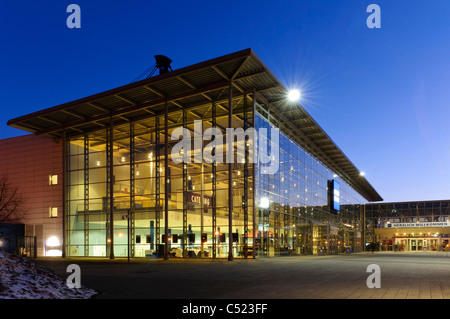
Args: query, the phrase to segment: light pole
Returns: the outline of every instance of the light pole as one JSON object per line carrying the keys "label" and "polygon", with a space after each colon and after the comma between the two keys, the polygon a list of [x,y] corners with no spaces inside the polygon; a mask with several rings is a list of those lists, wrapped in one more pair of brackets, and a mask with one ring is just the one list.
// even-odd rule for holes
{"label": "light pole", "polygon": [[123,215],[122,217],[123,221],[125,219],[127,219],[127,262],[130,263],[130,252],[131,248],[130,241],[130,232],[131,234],[130,225],[130,210],[128,210],[126,215]]}
{"label": "light pole", "polygon": [[[260,223],[262,217],[262,231],[259,231],[259,236],[261,241],[262,239],[262,245],[260,240],[259,246],[264,250],[265,249],[267,250],[267,254],[269,254],[268,240],[266,230],[266,218],[268,214],[268,211],[270,207],[270,199],[267,197],[261,197],[260,201],[258,205],[260,213]],[[253,241],[256,241],[255,237]]]}

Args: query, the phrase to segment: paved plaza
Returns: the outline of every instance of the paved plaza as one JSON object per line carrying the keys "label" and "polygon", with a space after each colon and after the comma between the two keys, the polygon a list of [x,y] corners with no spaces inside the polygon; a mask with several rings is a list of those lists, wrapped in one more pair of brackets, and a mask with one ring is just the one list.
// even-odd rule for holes
{"label": "paved plaza", "polygon": [[[116,259],[112,261],[108,259],[38,259],[37,263],[53,270],[64,277],[70,275],[66,271],[67,265],[75,263],[79,265],[81,270],[81,285],[100,291],[97,299],[277,299],[450,299],[450,255],[446,253],[383,253],[377,252],[345,255],[281,257],[277,258],[237,259],[231,262],[226,260],[172,259],[166,261],[149,259],[133,260],[128,264],[126,259]],[[367,272],[367,267],[372,264],[380,265],[381,288],[368,288],[366,282],[371,273]]]}

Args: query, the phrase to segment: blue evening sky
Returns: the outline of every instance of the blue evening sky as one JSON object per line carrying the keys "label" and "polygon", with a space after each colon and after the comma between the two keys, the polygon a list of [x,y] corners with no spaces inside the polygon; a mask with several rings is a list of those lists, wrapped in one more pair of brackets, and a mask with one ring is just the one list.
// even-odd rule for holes
{"label": "blue evening sky", "polygon": [[[306,109],[359,169],[366,172],[366,177],[386,201],[450,199],[450,145],[449,141],[450,99],[450,1],[382,0],[206,1],[157,1],[17,0],[2,3],[0,14],[0,33],[1,37],[0,66],[1,109],[0,138],[24,135],[22,131],[7,127],[6,121],[13,118],[129,83],[155,62],[152,55],[161,54],[169,56],[175,69],[250,47],[284,84],[301,86]],[[66,8],[71,2],[81,6],[81,29],[68,29]],[[379,4],[381,11],[381,29],[369,29],[366,24],[368,4]]]}

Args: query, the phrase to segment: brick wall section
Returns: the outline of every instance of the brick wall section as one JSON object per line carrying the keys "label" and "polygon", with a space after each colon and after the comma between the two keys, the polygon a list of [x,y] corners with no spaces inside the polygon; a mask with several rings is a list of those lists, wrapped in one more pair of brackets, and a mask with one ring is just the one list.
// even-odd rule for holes
{"label": "brick wall section", "polygon": [[[0,140],[0,175],[6,174],[10,182],[15,186],[25,199],[26,217],[24,221],[26,234],[37,236],[37,256],[44,256],[44,244],[47,238],[51,236],[57,236],[62,244],[63,198],[63,173],[62,141],[43,136],[29,135]],[[49,218],[49,207],[58,207],[58,216],[55,218]],[[49,176],[53,174],[58,174],[58,185],[50,185]]]}

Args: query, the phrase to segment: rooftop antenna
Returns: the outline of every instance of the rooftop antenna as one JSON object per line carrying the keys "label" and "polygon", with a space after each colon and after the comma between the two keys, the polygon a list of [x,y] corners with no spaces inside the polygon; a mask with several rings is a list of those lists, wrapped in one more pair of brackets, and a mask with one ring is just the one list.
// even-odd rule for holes
{"label": "rooftop antenna", "polygon": [[133,82],[137,82],[145,77],[147,79],[153,76],[153,75],[159,68],[159,75],[167,73],[172,70],[171,65],[172,60],[169,58],[163,55],[155,55],[154,58],[155,56],[156,63],[154,64],[135,79],[134,78]]}

